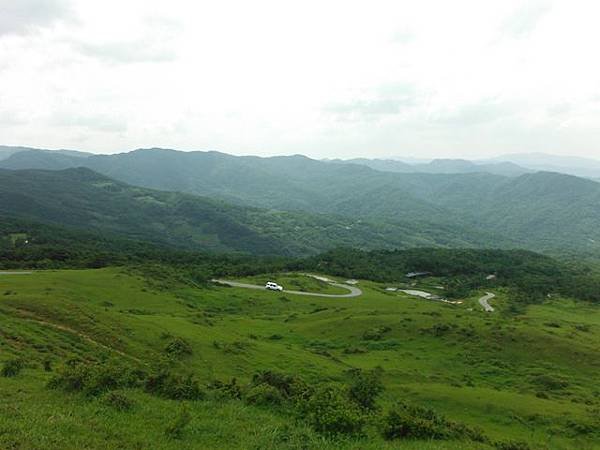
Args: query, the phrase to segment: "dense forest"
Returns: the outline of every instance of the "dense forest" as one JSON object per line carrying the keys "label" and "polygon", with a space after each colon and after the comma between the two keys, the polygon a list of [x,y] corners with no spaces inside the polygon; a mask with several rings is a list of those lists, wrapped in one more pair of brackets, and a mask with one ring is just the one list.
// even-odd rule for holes
{"label": "dense forest", "polygon": [[[587,300],[600,301],[600,276],[590,267],[581,263],[575,264],[562,263],[551,257],[524,250],[505,250],[421,248],[387,251],[364,251],[347,248],[338,248],[310,258],[299,258],[185,251],[105,234],[69,229],[12,219],[0,221],[0,267],[5,269],[24,268],[38,269],[59,268],[95,268],[111,266],[127,266],[148,267],[158,265],[175,268],[182,276],[203,284],[215,276],[238,276],[283,271],[302,270],[383,282],[407,281],[406,275],[410,272],[425,272],[445,280],[448,295],[456,297],[466,296],[472,290],[485,287],[506,286],[515,289],[526,301],[537,302],[554,292]],[[486,279],[493,274],[493,280]]]}
{"label": "dense forest", "polygon": [[[384,235],[371,249],[415,246],[492,247],[515,247],[547,252],[571,250],[588,254],[600,254],[599,213],[597,206],[600,199],[600,184],[591,180],[552,172],[524,173],[518,176],[504,176],[487,172],[457,173],[396,173],[377,170],[357,164],[340,164],[315,160],[299,155],[267,158],[251,157],[238,157],[217,152],[184,152],[162,149],[144,149],[115,155],[78,155],[30,150],[19,152],[0,162],[0,167],[13,170],[36,168],[50,170],[85,167],[119,181],[148,188],[207,196],[233,204],[285,211],[342,216],[356,223],[372,221],[399,226],[395,233],[380,229],[370,234],[367,242],[374,242],[379,232]],[[339,230],[336,237],[338,245],[364,247],[360,239],[340,241],[343,232]],[[393,238],[402,240],[401,245],[397,242],[384,245]],[[441,161],[438,165],[457,165]],[[260,221],[260,225],[268,225],[270,221]],[[328,235],[323,232],[317,241]]]}

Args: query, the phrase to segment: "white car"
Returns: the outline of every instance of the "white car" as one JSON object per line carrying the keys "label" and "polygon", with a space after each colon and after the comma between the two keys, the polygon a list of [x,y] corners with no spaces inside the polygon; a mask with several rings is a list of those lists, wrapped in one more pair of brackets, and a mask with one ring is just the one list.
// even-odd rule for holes
{"label": "white car", "polygon": [[283,291],[283,287],[274,282],[267,282],[265,286],[265,289],[270,290],[279,291]]}

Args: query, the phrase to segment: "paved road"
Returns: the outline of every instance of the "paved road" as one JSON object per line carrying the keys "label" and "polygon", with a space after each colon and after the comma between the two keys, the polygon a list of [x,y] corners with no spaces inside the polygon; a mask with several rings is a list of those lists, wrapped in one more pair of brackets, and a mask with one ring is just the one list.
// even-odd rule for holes
{"label": "paved road", "polygon": [[[329,283],[329,284],[336,287],[346,289],[351,292],[347,294],[326,294],[306,292],[287,290],[282,291],[283,293],[290,294],[309,296],[329,298],[348,298],[361,296],[363,291],[356,287],[332,282]],[[228,285],[234,287],[253,289],[266,290],[264,286],[249,284],[217,279],[210,280],[211,281]]]}
{"label": "paved road", "polygon": [[0,271],[0,275],[24,275],[31,274],[34,272],[30,272],[24,271],[18,272]]}
{"label": "paved road", "polygon": [[486,312],[493,312],[494,308],[487,302],[495,297],[495,294],[491,293],[488,292],[487,294],[479,299],[479,304],[483,307]]}

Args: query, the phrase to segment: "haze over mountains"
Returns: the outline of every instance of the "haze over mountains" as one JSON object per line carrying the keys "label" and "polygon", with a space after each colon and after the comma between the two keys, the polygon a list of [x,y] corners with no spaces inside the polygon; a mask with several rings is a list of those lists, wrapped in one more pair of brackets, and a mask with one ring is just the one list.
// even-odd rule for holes
{"label": "haze over mountains", "polygon": [[[20,214],[32,220],[46,220],[50,215],[54,223],[119,231],[131,236],[138,222],[142,224],[137,233],[155,241],[176,242],[180,245],[211,249],[244,251],[260,246],[255,239],[266,239],[265,253],[285,248],[291,254],[311,253],[340,245],[353,245],[365,248],[389,248],[419,245],[452,246],[516,247],[550,251],[567,249],[595,252],[600,250],[600,229],[594,225],[600,222],[600,183],[560,173],[530,171],[509,163],[478,164],[459,160],[441,160],[417,166],[418,172],[402,172],[401,162],[386,172],[370,159],[347,162],[314,160],[300,155],[267,158],[234,156],[216,152],[183,152],[161,149],[138,150],[114,155],[89,155],[76,152],[28,150],[19,149],[0,162],[2,183],[4,198],[29,208],[3,208],[3,214]],[[237,233],[249,236],[250,244],[237,246],[226,240]],[[138,209],[141,213],[124,226],[122,215]],[[222,229],[233,230],[228,237],[220,235],[216,222],[228,224]],[[169,194],[141,190],[133,186],[173,192]],[[65,170],[83,166],[97,173]],[[87,218],[77,215],[80,207],[91,213]],[[47,209],[49,203],[61,206],[51,213]],[[180,205],[194,205],[191,214]],[[183,196],[175,191],[205,198]],[[83,203],[76,197],[88,195]],[[121,210],[114,209],[113,202],[121,206]],[[32,168],[46,172],[30,172]]]}

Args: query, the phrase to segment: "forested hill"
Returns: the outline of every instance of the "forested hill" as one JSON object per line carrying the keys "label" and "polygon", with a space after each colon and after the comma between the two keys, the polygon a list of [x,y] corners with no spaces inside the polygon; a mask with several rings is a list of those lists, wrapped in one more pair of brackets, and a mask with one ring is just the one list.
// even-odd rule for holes
{"label": "forested hill", "polygon": [[85,168],[57,171],[26,170],[22,171],[0,170],[0,214],[4,216],[83,229],[95,230],[130,238],[190,250],[231,251],[255,254],[304,255],[312,254],[342,245],[363,248],[398,248],[424,245],[461,246],[484,245],[488,239],[482,235],[467,233],[461,229],[360,220],[339,216],[277,211],[231,205],[218,201],[182,193],[159,191],[132,186],[111,179]]}
{"label": "forested hill", "polygon": [[[402,241],[425,246],[427,240],[436,245],[463,245],[502,246],[509,245],[544,251],[567,250],[595,253],[600,252],[600,183],[556,173],[543,172],[507,177],[486,173],[438,174],[395,173],[378,171],[362,165],[325,162],[299,156],[263,158],[255,157],[238,157],[216,152],[182,152],[160,149],[149,149],[114,155],[95,155],[84,157],[63,152],[21,151],[0,162],[0,167],[15,169],[31,167],[54,169],[69,166],[84,166],[129,184],[157,189],[184,192],[215,198],[239,205],[337,215],[356,221],[360,220],[401,224],[404,231]],[[388,233],[382,233],[389,245]],[[371,248],[382,247],[379,243]]]}

